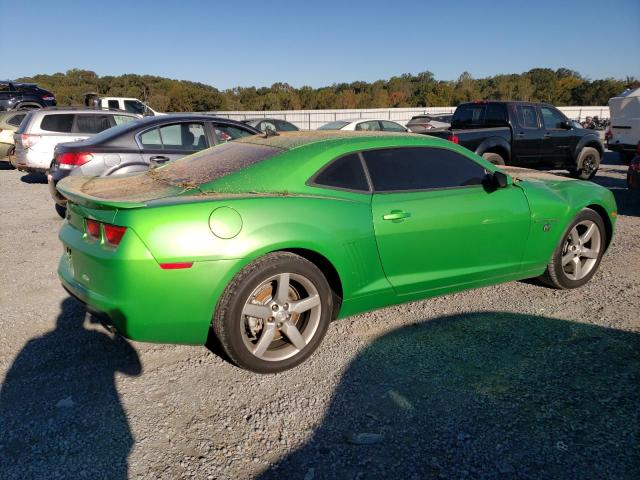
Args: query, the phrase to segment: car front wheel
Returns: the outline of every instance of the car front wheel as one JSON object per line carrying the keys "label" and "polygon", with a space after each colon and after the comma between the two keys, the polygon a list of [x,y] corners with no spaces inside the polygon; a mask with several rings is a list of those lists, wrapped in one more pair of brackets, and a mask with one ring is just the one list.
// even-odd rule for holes
{"label": "car front wheel", "polygon": [[598,268],[606,246],[606,230],[602,218],[594,211],[590,209],[583,209],[575,218],[565,233],[560,243],[556,248],[544,274],[541,279],[550,286],[561,289],[577,288],[587,283],[593,276]]}
{"label": "car front wheel", "polygon": [[259,373],[275,373],[292,368],[307,359],[320,344],[332,319],[333,297],[331,289],[322,272],[311,262],[297,255],[287,252],[274,252],[256,260],[240,271],[229,284],[220,299],[212,320],[213,332],[230,360],[238,366]]}
{"label": "car front wheel", "polygon": [[580,179],[587,180],[591,179],[596,173],[600,165],[600,154],[597,149],[590,147],[586,147],[581,150],[576,163],[577,164],[575,169],[570,170],[570,174],[575,177]]}

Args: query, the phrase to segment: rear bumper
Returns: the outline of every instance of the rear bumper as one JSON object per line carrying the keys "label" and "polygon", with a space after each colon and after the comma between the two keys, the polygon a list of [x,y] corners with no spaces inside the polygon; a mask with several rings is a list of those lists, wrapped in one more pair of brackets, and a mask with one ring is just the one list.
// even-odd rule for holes
{"label": "rear bumper", "polygon": [[71,172],[71,170],[66,170],[55,168],[50,170],[47,176],[48,186],[50,194],[52,198],[57,204],[62,206],[66,206],[67,199],[58,192],[56,187],[58,182],[69,175]]}
{"label": "rear bumper", "polygon": [[88,306],[88,310],[97,314],[124,336],[133,340],[160,343],[204,344],[207,338],[212,317],[219,297],[233,274],[233,267],[237,261],[211,261],[195,262],[190,269],[163,270],[132,229],[128,229],[118,249],[114,251],[95,242],[88,242],[80,231],[66,220],[59,235],[65,250],[59,262],[58,274],[64,288],[72,295]]}

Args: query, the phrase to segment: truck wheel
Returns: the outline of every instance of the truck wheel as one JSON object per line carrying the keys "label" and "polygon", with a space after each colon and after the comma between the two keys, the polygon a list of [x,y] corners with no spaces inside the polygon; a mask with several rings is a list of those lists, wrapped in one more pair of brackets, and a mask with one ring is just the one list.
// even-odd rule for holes
{"label": "truck wheel", "polygon": [[576,163],[578,168],[570,170],[571,175],[577,178],[585,180],[591,179],[596,173],[600,164],[600,155],[599,151],[591,147],[586,147],[581,150]]}
{"label": "truck wheel", "polygon": [[486,160],[495,165],[505,165],[505,162],[503,158],[500,154],[492,152],[487,152],[482,155],[482,158]]}

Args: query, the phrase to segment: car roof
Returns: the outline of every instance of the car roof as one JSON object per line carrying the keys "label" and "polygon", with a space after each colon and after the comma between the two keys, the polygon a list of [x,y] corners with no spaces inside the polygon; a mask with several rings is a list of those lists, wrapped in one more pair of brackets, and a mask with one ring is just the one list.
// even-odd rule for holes
{"label": "car roof", "polygon": [[245,137],[235,140],[236,143],[246,143],[273,147],[283,150],[289,150],[314,143],[341,140],[348,140],[356,138],[375,137],[380,137],[384,138],[395,137],[405,138],[409,136],[413,136],[417,138],[426,138],[425,135],[414,134],[401,132],[369,131],[320,130],[313,130],[311,131],[281,132],[276,135],[257,135]]}
{"label": "car roof", "polygon": [[257,122],[260,121],[281,121],[289,123],[292,123],[287,120],[279,118],[271,117],[255,117],[251,118],[247,118],[242,120],[242,122],[246,122],[253,121]]}

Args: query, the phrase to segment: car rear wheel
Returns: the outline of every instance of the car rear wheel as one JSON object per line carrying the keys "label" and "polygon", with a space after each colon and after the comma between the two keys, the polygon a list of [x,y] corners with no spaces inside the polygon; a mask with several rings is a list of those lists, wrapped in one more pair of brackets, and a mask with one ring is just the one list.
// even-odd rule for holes
{"label": "car rear wheel", "polygon": [[567,289],[580,287],[588,282],[593,276],[598,268],[606,246],[606,230],[602,218],[594,211],[590,209],[583,209],[575,218],[565,233],[560,243],[555,250],[553,256],[541,278],[546,284],[559,289]]}
{"label": "car rear wheel", "polygon": [[9,151],[7,153],[7,161],[9,165],[14,169],[16,164],[15,147],[10,147]]}
{"label": "car rear wheel", "polygon": [[590,147],[583,148],[578,157],[576,164],[576,168],[570,171],[571,175],[577,178],[585,180],[591,179],[596,173],[600,164],[600,154],[597,149]]}
{"label": "car rear wheel", "polygon": [[59,216],[64,219],[66,216],[66,212],[67,210],[65,206],[60,205],[56,203],[55,205],[55,209]]}
{"label": "car rear wheel", "polygon": [[490,162],[495,165],[505,165],[505,162],[503,158],[500,154],[492,152],[487,152],[482,155],[482,158]]}
{"label": "car rear wheel", "polygon": [[325,334],[333,313],[333,296],[327,280],[319,269],[311,262],[297,255],[286,252],[274,252],[258,259],[240,271],[228,285],[219,302],[212,323],[214,333],[229,359],[238,366],[259,373],[274,373],[289,369],[304,361],[317,349]]}

